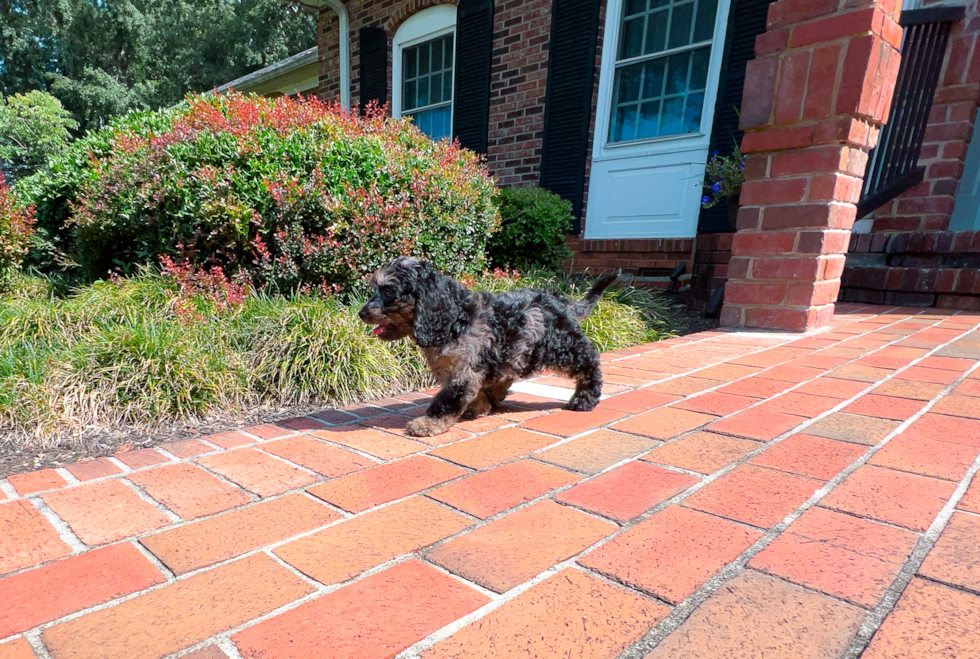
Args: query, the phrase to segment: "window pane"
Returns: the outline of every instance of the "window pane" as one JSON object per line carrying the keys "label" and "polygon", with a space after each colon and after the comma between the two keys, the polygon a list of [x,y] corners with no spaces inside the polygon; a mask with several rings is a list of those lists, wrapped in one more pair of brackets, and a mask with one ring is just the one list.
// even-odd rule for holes
{"label": "window pane", "polygon": [[454,35],[450,34],[445,37],[445,49],[444,68],[448,69],[452,69],[454,58]]}
{"label": "window pane", "polygon": [[675,5],[672,10],[670,29],[669,48],[674,48],[690,44],[692,20],[694,7],[693,3],[687,3],[679,6]]}
{"label": "window pane", "polygon": [[429,77],[425,77],[418,80],[417,89],[417,104],[413,107],[422,107],[430,103],[429,88]]}
{"label": "window pane", "polygon": [[417,75],[416,62],[416,49],[408,49],[403,52],[403,74],[405,79],[413,78]]}
{"label": "window pane", "polygon": [[703,41],[711,40],[713,36],[716,11],[717,7],[717,0],[698,0],[698,4],[693,42],[695,43]]}
{"label": "window pane", "polygon": [[442,107],[425,110],[412,115],[414,122],[419,129],[433,139],[438,140],[448,137],[450,132],[451,116],[451,109],[448,105]]}
{"label": "window pane", "polygon": [[617,73],[618,80],[617,84],[618,89],[617,102],[621,104],[639,100],[641,77],[644,66],[643,62],[621,68]]}
{"label": "window pane", "polygon": [[684,127],[684,96],[678,96],[664,100],[660,131],[659,135],[670,135],[685,132]]}
{"label": "window pane", "polygon": [[418,70],[420,76],[429,73],[431,69],[429,62],[429,44],[424,44],[418,48]]}
{"label": "window pane", "polygon": [[645,99],[657,98],[663,95],[664,70],[667,60],[662,58],[647,62],[645,66],[642,96]]}
{"label": "window pane", "polygon": [[623,26],[622,37],[619,59],[626,59],[640,55],[642,51],[642,45],[644,25],[644,16],[624,22]]}
{"label": "window pane", "polygon": [[430,103],[435,104],[443,101],[442,94],[442,73],[435,73],[430,78]]}
{"label": "window pane", "polygon": [[662,10],[649,15],[647,29],[647,36],[645,53],[647,54],[659,52],[665,49],[665,41],[667,33],[669,10]]}
{"label": "window pane", "polygon": [[443,49],[442,39],[430,43],[432,52],[431,61],[431,71],[439,71],[442,69]]}
{"label": "window pane", "polygon": [[443,87],[442,98],[447,101],[452,99],[453,77],[452,71],[451,69],[443,75]]}
{"label": "window pane", "polygon": [[637,132],[638,138],[649,138],[657,135],[661,103],[658,99],[657,101],[644,103],[640,106],[639,124]]}
{"label": "window pane", "polygon": [[650,0],[650,9],[652,10],[654,9],[668,6],[672,0]]}
{"label": "window pane", "polygon": [[405,109],[410,110],[418,106],[416,95],[416,82],[413,80],[405,83],[403,89],[403,97],[404,95],[403,104]]}
{"label": "window pane", "polygon": [[635,139],[635,127],[637,116],[637,105],[629,105],[618,108],[612,127],[611,141],[623,141]]}
{"label": "window pane", "polygon": [[686,52],[669,57],[667,67],[668,72],[665,92],[667,95],[681,93],[687,89],[688,69],[690,58],[690,54]]}
{"label": "window pane", "polygon": [[690,81],[690,89],[695,90],[705,89],[707,81],[707,75],[711,49],[707,47],[695,51],[691,53],[692,61],[692,65]]}
{"label": "window pane", "polygon": [[704,101],[704,92],[691,93],[687,98],[685,112],[685,123],[684,132],[694,132],[699,131]]}

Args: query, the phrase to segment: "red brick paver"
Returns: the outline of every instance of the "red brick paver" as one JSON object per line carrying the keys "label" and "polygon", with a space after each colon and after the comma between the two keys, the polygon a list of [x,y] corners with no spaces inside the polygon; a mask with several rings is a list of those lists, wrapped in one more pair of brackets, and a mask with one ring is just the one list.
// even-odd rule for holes
{"label": "red brick paver", "polygon": [[[849,648],[863,659],[952,659],[980,656],[980,479],[972,476],[980,451],[980,370],[954,386],[980,355],[980,313],[840,305],[829,330],[802,337],[754,333],[708,332],[603,354],[607,396],[592,413],[562,412],[564,401],[514,392],[501,410],[424,441],[406,436],[407,421],[424,413],[432,391],[162,445],[0,479],[0,659],[68,658],[159,659],[176,654],[201,659],[274,657],[424,657],[428,659],[561,656],[612,659],[625,651],[653,659],[789,658],[842,659]],[[568,388],[572,381],[546,373],[538,382]],[[902,591],[898,574],[916,575]],[[950,517],[951,497],[966,490]],[[656,628],[673,611],[668,628]]]}
{"label": "red brick paver", "polygon": [[751,545],[761,536],[761,532],[723,519],[681,507],[671,506],[642,522],[611,541],[580,559],[582,564],[622,582],[671,602],[682,601]]}
{"label": "red brick paver", "polygon": [[980,597],[920,579],[913,579],[892,611],[880,627],[863,655],[863,659],[948,659],[980,656]]}
{"label": "red brick paver", "polygon": [[734,520],[760,527],[767,528],[775,525],[805,502],[823,485],[822,481],[759,467],[748,465],[739,467],[706,486],[684,501],[684,505]]}
{"label": "red brick paver", "polygon": [[117,480],[87,484],[49,493],[42,496],[46,504],[68,523],[74,533],[87,545],[103,544],[167,525],[171,522],[164,514],[142,499],[133,491]]}
{"label": "red brick paver", "polygon": [[310,489],[310,493],[345,510],[356,513],[393,500],[405,497],[465,475],[467,470],[425,456],[414,456],[402,460],[336,479]]}
{"label": "red brick paver", "polygon": [[734,463],[760,446],[757,442],[708,432],[697,432],[662,446],[645,455],[640,459],[660,464],[673,466],[705,474],[710,474]]}
{"label": "red brick paver", "polygon": [[654,625],[667,615],[668,608],[574,569],[566,569],[528,590],[479,621],[469,625],[423,654],[423,659],[508,659],[514,657],[575,657],[579,659],[603,659],[616,656],[619,652],[638,640]]}
{"label": "red brick paver", "polygon": [[154,468],[132,474],[130,479],[144,489],[148,494],[184,519],[191,519],[215,513],[248,503],[250,499],[244,492],[220,480],[198,468],[187,464],[178,464]]}
{"label": "red brick paver", "polygon": [[318,657],[333,659],[387,659],[445,625],[483,605],[489,599],[442,572],[415,560],[403,563],[272,618],[235,635],[234,642],[245,658],[311,659]]}
{"label": "red brick paver", "polygon": [[414,552],[461,531],[471,524],[470,520],[428,499],[416,497],[371,512],[286,544],[274,550],[275,554],[307,575],[325,584],[341,583],[367,570],[400,556]]}
{"label": "red brick paver", "polygon": [[24,496],[42,491],[56,489],[68,484],[54,469],[44,469],[38,471],[21,474],[12,475],[7,479],[20,496]]}
{"label": "red brick paver", "polygon": [[719,659],[723,657],[774,657],[822,659],[826,657],[842,657],[864,618],[864,612],[857,608],[826,596],[813,593],[792,584],[751,571],[746,571],[723,586],[697,609],[678,630],[668,637],[646,659]]}
{"label": "red brick paver", "polygon": [[176,652],[273,610],[312,592],[313,588],[269,557],[259,554],[195,575],[126,601],[116,606],[90,613],[46,629],[41,638],[55,659],[67,657],[82,659],[151,659]]}
{"label": "red brick paver", "polygon": [[315,482],[315,477],[297,468],[259,451],[246,448],[198,459],[198,463],[218,473],[257,495],[267,497]]}
{"label": "red brick paver", "polygon": [[633,461],[561,493],[556,499],[565,503],[623,522],[637,517],[649,509],[681,492],[699,481],[697,477],[672,471],[645,462]]}
{"label": "red brick paver", "polygon": [[59,536],[58,532],[29,501],[15,501],[0,504],[0,575],[64,556],[70,553],[70,548]]}
{"label": "red brick paver", "polygon": [[132,544],[124,543],[98,549],[0,580],[0,600],[6,604],[0,611],[0,638],[29,630],[39,625],[104,602],[142,590],[165,581],[164,575]]}
{"label": "red brick paver", "polygon": [[142,538],[140,542],[174,572],[181,574],[226,560],[267,545],[328,524],[340,519],[340,515],[307,496],[295,494],[232,511],[191,524],[159,532]]}
{"label": "red brick paver", "polygon": [[428,496],[474,516],[482,518],[487,518],[554,490],[581,480],[582,476],[532,460],[521,460],[516,462],[473,475],[429,492]]}
{"label": "red brick paver", "polygon": [[541,502],[451,540],[428,553],[429,559],[447,569],[496,592],[503,592],[525,581],[557,563],[577,554],[615,530],[614,525],[551,502]]}
{"label": "red brick paver", "polygon": [[29,642],[25,638],[21,637],[11,641],[0,644],[0,659],[36,659],[36,656]]}

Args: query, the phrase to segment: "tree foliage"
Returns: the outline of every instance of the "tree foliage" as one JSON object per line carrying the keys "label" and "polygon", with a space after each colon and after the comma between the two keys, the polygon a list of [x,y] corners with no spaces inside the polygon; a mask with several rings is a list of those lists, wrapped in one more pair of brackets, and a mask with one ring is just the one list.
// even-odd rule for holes
{"label": "tree foliage", "polygon": [[55,97],[39,90],[4,98],[0,94],[0,172],[11,179],[31,173],[44,165],[49,158],[61,152],[71,139],[70,130],[76,129],[78,125]]}
{"label": "tree foliage", "polygon": [[11,95],[37,89],[49,91],[59,98],[84,130],[104,125],[108,119],[132,110],[165,108],[179,101],[187,92],[206,91],[315,45],[315,16],[281,0],[0,0],[0,94]]}

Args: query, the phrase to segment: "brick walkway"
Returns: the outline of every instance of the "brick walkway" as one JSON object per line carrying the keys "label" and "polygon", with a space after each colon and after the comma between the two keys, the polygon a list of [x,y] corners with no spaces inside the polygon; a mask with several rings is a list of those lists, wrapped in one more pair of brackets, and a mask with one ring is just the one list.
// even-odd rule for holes
{"label": "brick walkway", "polygon": [[[404,436],[406,420],[424,411],[424,394],[231,432],[0,480],[0,659],[146,659],[175,655],[198,659],[316,657],[336,659],[533,657],[706,659],[721,658],[980,658],[980,480],[969,486],[980,464],[980,314],[842,306],[830,331],[809,336],[705,333],[605,355],[608,398],[591,414],[556,411],[561,403],[522,392],[503,414],[467,423],[427,444]],[[568,382],[544,376],[522,390],[563,394]]]}

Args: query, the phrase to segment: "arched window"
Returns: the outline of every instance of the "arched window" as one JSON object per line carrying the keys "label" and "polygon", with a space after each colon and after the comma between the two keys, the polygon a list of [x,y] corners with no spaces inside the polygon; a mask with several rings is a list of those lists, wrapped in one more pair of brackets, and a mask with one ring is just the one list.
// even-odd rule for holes
{"label": "arched window", "polygon": [[434,139],[450,138],[452,131],[452,119],[454,76],[456,9],[455,5],[438,5],[418,12],[404,21],[395,33],[393,44],[393,74],[392,113],[394,117],[411,116],[420,129]]}

